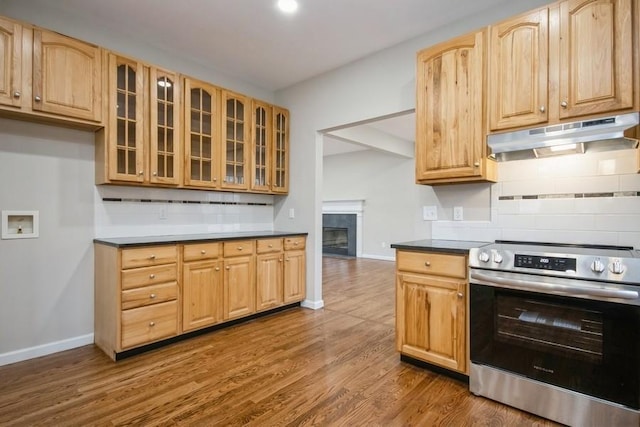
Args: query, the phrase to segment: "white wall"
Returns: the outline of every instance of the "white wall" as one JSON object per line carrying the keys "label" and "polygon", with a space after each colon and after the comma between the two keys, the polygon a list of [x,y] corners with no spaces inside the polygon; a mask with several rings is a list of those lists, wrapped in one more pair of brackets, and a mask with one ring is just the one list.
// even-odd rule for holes
{"label": "white wall", "polygon": [[[276,93],[276,102],[287,106],[291,111],[291,171],[292,181],[300,184],[292,187],[288,197],[277,202],[275,225],[276,229],[292,227],[309,231],[307,287],[308,306],[323,306],[321,285],[322,167],[322,139],[318,131],[342,126],[410,110],[415,108],[415,56],[417,51],[440,42],[548,3],[548,0],[524,0],[519,2],[507,1],[494,9],[461,20],[438,30],[367,57],[343,67]],[[288,209],[293,207],[302,214],[291,220],[287,218]]]}
{"label": "white wall", "polygon": [[324,157],[323,166],[323,200],[364,200],[362,217],[363,257],[395,260],[395,250],[388,246],[394,243],[431,238],[431,222],[422,220],[422,205],[435,205],[435,197],[431,187],[415,184],[414,167],[414,160],[391,155],[373,150],[366,150]]}

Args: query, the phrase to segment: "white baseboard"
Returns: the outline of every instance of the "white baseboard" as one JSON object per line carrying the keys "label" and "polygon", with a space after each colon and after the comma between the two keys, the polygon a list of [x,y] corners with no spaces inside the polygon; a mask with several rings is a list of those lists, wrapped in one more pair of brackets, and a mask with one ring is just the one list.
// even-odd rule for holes
{"label": "white baseboard", "polygon": [[322,300],[317,301],[307,300],[306,299],[301,302],[301,306],[307,308],[309,308],[315,310],[319,309],[324,307],[324,301]]}
{"label": "white baseboard", "polygon": [[28,348],[22,349],[0,354],[0,366],[6,365],[47,355],[75,348],[94,343],[94,333],[71,338],[51,343],[44,344]]}
{"label": "white baseboard", "polygon": [[363,258],[365,258],[378,260],[391,261],[395,261],[395,256],[384,256],[378,255],[364,254],[360,257]]}

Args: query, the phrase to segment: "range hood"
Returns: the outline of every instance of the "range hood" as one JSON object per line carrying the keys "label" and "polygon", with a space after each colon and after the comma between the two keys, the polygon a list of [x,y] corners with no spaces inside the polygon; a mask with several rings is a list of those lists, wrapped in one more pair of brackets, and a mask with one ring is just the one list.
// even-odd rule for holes
{"label": "range hood", "polygon": [[624,135],[626,131],[638,125],[640,116],[638,112],[626,114],[530,129],[498,134],[489,135],[487,141],[492,153],[492,157],[499,161],[519,160],[546,157],[565,154],[618,150],[638,147],[638,140]]}

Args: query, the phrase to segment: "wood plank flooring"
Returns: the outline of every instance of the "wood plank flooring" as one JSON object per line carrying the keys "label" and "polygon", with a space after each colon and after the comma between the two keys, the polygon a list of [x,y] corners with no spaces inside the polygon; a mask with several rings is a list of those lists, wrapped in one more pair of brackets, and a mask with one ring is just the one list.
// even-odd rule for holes
{"label": "wood plank flooring", "polygon": [[0,367],[0,426],[178,425],[199,426],[487,426],[551,426],[556,424],[471,394],[466,384],[402,362],[394,349],[394,262],[326,257],[323,261],[324,310],[296,308],[187,340],[114,363],[92,345],[36,359]]}

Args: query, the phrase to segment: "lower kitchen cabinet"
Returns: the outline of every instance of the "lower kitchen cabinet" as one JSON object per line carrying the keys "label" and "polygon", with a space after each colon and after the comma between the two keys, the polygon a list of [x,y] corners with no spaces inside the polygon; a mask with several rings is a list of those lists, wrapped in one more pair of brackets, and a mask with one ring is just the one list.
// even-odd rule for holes
{"label": "lower kitchen cabinet", "polygon": [[467,287],[467,257],[463,255],[454,255],[438,253],[403,251],[398,250],[396,258],[397,267],[396,288],[396,347],[401,354],[460,373],[468,374],[467,338],[466,327]]}
{"label": "lower kitchen cabinet", "polygon": [[279,239],[263,239],[257,241],[256,274],[258,278],[256,285],[256,310],[259,311],[267,310],[283,304],[283,262],[284,258],[283,247],[283,241],[280,237]]}
{"label": "lower kitchen cabinet", "polygon": [[284,258],[284,303],[289,303],[303,300],[306,295],[306,257],[304,248],[300,250],[285,251]]}
{"label": "lower kitchen cabinet", "polygon": [[222,261],[217,259],[220,255],[220,243],[205,243],[203,244],[193,244],[185,245],[183,249],[182,318],[182,328],[185,332],[217,324],[224,320],[224,296],[222,274]]}

